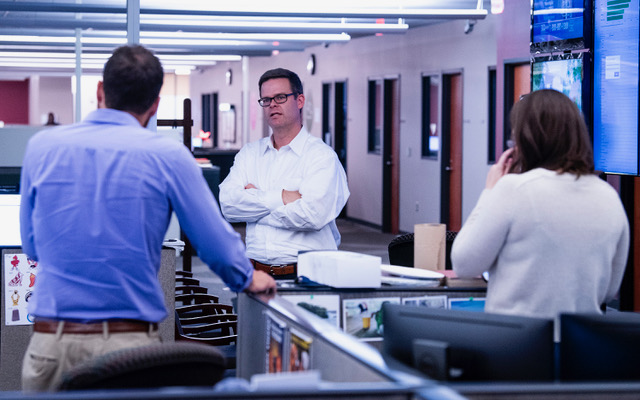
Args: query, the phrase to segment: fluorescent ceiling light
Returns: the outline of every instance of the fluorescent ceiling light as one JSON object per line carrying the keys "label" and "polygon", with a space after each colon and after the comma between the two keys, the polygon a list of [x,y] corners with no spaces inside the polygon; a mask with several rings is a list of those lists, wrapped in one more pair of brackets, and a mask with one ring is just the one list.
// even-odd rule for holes
{"label": "fluorescent ceiling light", "polygon": [[141,25],[176,26],[183,26],[185,31],[192,27],[205,27],[211,30],[221,29],[222,30],[229,29],[232,31],[242,29],[275,29],[297,30],[303,32],[307,30],[322,31],[320,30],[333,31],[367,31],[404,32],[409,29],[409,25],[403,22],[393,23],[384,23],[346,22],[346,18],[341,22],[321,22],[271,21],[229,20],[212,20],[209,18],[200,20],[188,19],[182,19],[177,22],[175,18],[171,19],[149,19],[141,17]]}
{"label": "fluorescent ceiling light", "polygon": [[[24,35],[0,35],[0,42],[13,42],[36,43],[67,43],[71,44],[76,42],[75,36],[46,36]],[[121,38],[115,37],[95,37],[81,36],[81,44],[105,44],[122,45],[127,43],[127,39],[125,37]]]}
{"label": "fluorescent ceiling light", "polygon": [[147,38],[150,42],[160,39],[165,43],[184,44],[188,46],[193,44],[198,45],[208,41],[273,41],[299,41],[303,42],[318,41],[322,42],[331,41],[349,41],[351,36],[345,33],[335,34],[281,34],[259,33],[252,34],[216,33],[182,32],[140,32],[142,42]]}

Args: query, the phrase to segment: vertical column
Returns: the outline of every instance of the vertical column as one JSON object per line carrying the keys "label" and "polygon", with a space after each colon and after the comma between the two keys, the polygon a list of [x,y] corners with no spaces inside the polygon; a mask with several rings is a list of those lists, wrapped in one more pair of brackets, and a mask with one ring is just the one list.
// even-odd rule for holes
{"label": "vertical column", "polygon": [[82,44],[81,40],[82,36],[82,32],[80,28],[76,28],[75,31],[76,35],[75,50],[75,76],[76,80],[75,105],[75,122],[81,121],[82,117],[82,89],[81,85],[82,77]]}
{"label": "vertical column", "polygon": [[242,84],[243,88],[242,91],[243,95],[242,100],[242,110],[243,108],[242,117],[242,145],[249,143],[250,139],[249,130],[249,118],[250,114],[249,107],[249,64],[248,66],[249,61],[248,57],[244,56],[242,58]]}
{"label": "vertical column", "polygon": [[138,44],[140,43],[140,0],[127,0],[127,40],[129,45]]}

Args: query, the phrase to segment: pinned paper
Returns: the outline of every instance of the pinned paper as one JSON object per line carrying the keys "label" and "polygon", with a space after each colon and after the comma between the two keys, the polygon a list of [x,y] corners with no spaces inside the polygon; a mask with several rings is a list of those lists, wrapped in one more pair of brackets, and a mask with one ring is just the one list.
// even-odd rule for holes
{"label": "pinned paper", "polygon": [[433,270],[445,270],[445,258],[446,228],[446,224],[426,223],[424,224],[416,224],[414,227],[414,267],[419,268]]}

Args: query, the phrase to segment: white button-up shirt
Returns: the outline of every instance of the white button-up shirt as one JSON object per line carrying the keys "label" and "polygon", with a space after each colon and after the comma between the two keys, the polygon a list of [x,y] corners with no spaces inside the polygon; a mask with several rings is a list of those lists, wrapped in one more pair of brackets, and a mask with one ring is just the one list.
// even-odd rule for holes
{"label": "white button-up shirt", "polygon": [[[229,174],[220,186],[220,203],[223,214],[229,222],[247,222],[246,243],[248,257],[267,264],[285,264],[297,261],[298,251],[315,250],[335,250],[340,242],[340,235],[334,221],[345,205],[349,195],[345,172],[334,150],[319,139],[310,135],[304,126],[298,135],[287,145],[276,150],[270,137],[248,144],[237,154]],[[286,205],[282,201],[282,189],[299,192],[302,198]],[[253,184],[257,189],[244,189],[249,184]]]}

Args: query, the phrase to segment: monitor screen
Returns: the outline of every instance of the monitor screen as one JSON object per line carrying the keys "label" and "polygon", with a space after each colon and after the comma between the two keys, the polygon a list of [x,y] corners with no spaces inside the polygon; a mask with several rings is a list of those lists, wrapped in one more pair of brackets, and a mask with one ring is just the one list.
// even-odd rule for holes
{"label": "monitor screen", "polygon": [[554,359],[553,324],[552,320],[511,316],[459,310],[446,310],[385,303],[383,315],[384,332],[383,351],[388,355],[399,361],[417,368],[436,380],[441,376],[446,380],[485,381],[527,381],[554,380]]}
{"label": "monitor screen", "polygon": [[593,119],[594,155],[595,169],[603,172],[634,175],[639,175],[638,140],[639,71],[640,45],[639,41],[640,29],[638,0],[625,0],[617,2],[602,0],[595,0],[594,14]]}
{"label": "monitor screen", "polygon": [[0,167],[0,194],[19,194],[20,181],[21,167]]}
{"label": "monitor screen", "polygon": [[541,51],[552,51],[585,48],[585,22],[588,27],[588,19],[584,19],[585,13],[585,0],[534,0],[532,11],[531,42],[531,48],[532,52]]}
{"label": "monitor screen", "polygon": [[613,312],[606,315],[594,314],[563,314],[560,318],[561,341],[560,346],[560,379],[572,381],[589,380],[593,381],[632,380],[636,381],[640,380],[640,369],[637,364],[640,359],[640,315],[632,312]]}
{"label": "monitor screen", "polygon": [[584,63],[582,58],[569,58],[552,60],[548,59],[537,59],[533,62],[532,69],[532,91],[543,89],[553,89],[565,94],[577,104],[580,110],[583,110],[583,89]]}
{"label": "monitor screen", "polygon": [[0,247],[21,247],[20,227],[19,218],[20,198],[20,194],[0,194],[0,221],[3,221],[0,225]]}

